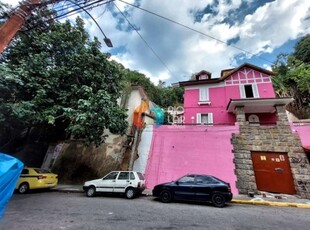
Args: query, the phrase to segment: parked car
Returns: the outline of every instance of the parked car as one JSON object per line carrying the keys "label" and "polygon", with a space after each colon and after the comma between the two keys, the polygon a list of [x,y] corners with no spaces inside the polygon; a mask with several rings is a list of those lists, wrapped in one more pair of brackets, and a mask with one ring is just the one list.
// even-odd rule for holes
{"label": "parked car", "polygon": [[53,187],[57,186],[58,182],[58,175],[53,173],[46,169],[25,167],[22,171],[18,181],[15,188],[19,193],[23,194],[27,192],[28,190],[33,189],[53,188]]}
{"label": "parked car", "polygon": [[96,193],[119,193],[124,194],[129,200],[140,194],[144,191],[145,187],[145,181],[144,177],[141,172],[131,171],[113,171],[106,175],[102,178],[85,182],[83,188],[89,198],[96,195]]}
{"label": "parked car", "polygon": [[154,197],[158,197],[162,202],[167,203],[173,200],[192,200],[211,201],[214,206],[219,207],[224,207],[226,202],[231,201],[233,196],[231,192],[230,184],[223,181],[213,176],[205,175],[190,174],[182,177],[175,181],[167,183],[156,185],[152,191]]}

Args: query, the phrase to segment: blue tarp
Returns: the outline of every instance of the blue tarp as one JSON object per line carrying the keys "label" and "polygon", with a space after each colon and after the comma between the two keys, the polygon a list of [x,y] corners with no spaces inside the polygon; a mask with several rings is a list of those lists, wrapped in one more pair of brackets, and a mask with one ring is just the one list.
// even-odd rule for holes
{"label": "blue tarp", "polygon": [[0,154],[0,220],[1,220],[4,214],[6,204],[7,204],[13,193],[17,182],[23,168],[23,163],[17,159],[11,156],[1,153]]}

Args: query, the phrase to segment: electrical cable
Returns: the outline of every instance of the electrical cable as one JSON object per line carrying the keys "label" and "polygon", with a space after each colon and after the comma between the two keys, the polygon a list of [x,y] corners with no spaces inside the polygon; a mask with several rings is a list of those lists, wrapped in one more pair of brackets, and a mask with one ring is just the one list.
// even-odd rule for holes
{"label": "electrical cable", "polygon": [[153,12],[135,5],[122,0],[119,0],[119,1],[136,8],[141,10],[158,17],[163,19],[180,26],[197,33],[210,38],[226,45],[232,47],[245,53],[250,54],[259,58],[270,63],[274,63],[269,60],[259,56],[258,55],[251,52],[238,47],[233,45],[231,45],[226,42],[212,36],[195,29],[192,28],[181,23],[175,21],[171,19]]}
{"label": "electrical cable", "polygon": [[[90,7],[98,3],[102,2],[102,3],[97,5],[96,7],[101,5],[110,3],[114,1],[115,0],[111,0],[103,2],[102,1],[104,0],[99,0],[95,1],[86,5],[83,6],[84,9],[89,10],[89,8],[92,8]],[[54,19],[58,19],[59,18],[67,15],[73,12],[78,11],[77,9],[73,9],[73,10],[67,12],[61,15],[56,16]],[[82,11],[81,9],[80,11]]]}
{"label": "electrical cable", "polygon": [[[82,10],[80,9],[75,9],[73,10],[72,10],[61,15],[57,15],[54,19],[62,19],[82,12]],[[98,5],[92,6],[95,4],[87,5],[87,7],[83,7],[85,8],[83,9],[90,10],[95,7],[98,7],[112,2],[115,0],[113,0],[105,2],[101,3],[96,4]]]}
{"label": "electrical cable", "polygon": [[96,19],[97,20],[104,15],[104,12],[105,14],[107,10],[107,6],[106,4],[105,8],[100,15],[97,16]]}
{"label": "electrical cable", "polygon": [[[64,12],[69,9],[73,8],[77,5],[75,5],[70,2],[68,2],[67,1],[67,0],[64,0],[62,6],[59,6],[59,5],[55,7],[53,7],[53,11],[54,9],[57,13]],[[81,0],[73,2],[76,3],[84,7],[84,8],[88,6],[89,5],[96,4],[98,1],[99,3],[104,0],[96,1],[91,1],[87,2],[83,0]],[[68,4],[63,4],[66,3]],[[65,7],[63,6],[65,5]]]}
{"label": "electrical cable", "polygon": [[111,42],[106,36],[102,29],[93,16],[85,9],[81,6],[76,3],[75,3],[70,0],[66,0],[68,1],[75,4],[79,7],[86,13],[88,14],[95,23],[100,30],[101,32],[104,36],[104,40],[107,46],[109,47],[113,47]]}
{"label": "electrical cable", "polygon": [[113,3],[114,5],[126,20],[128,23],[136,32],[142,40],[151,51],[158,59],[162,64],[168,71],[171,75],[172,77],[173,75],[169,68],[168,67],[160,57],[155,51],[142,36],[139,32],[132,24],[129,20],[117,6],[115,3]]}
{"label": "electrical cable", "polygon": [[[26,32],[36,28],[37,27],[43,23],[47,23],[57,19],[58,20],[80,13],[83,11],[81,8],[76,8],[72,10],[65,13],[61,15],[58,15],[50,19],[43,21],[40,23],[32,27],[28,28],[26,29],[28,30],[23,30]],[[98,4],[94,7],[96,7],[113,2],[115,0],[111,0],[103,2],[102,1],[104,0],[97,0],[93,2],[92,2],[84,7],[84,9],[88,10],[89,8],[95,4]]]}

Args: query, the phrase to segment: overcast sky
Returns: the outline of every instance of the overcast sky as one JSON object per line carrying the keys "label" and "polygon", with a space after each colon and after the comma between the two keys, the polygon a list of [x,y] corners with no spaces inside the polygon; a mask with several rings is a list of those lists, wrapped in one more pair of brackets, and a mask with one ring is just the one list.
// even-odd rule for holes
{"label": "overcast sky", "polygon": [[[214,78],[219,76],[221,70],[236,67],[246,62],[268,69],[279,53],[291,53],[297,41],[310,32],[310,0],[304,0],[175,0],[123,0],[171,20],[166,20],[117,0],[115,3],[126,16],[126,20],[113,4],[104,5],[88,10],[96,20],[106,35],[113,42],[113,48],[107,48],[103,42],[103,51],[111,53],[113,58],[131,70],[136,70],[144,74],[157,84],[160,79],[168,84],[186,80],[194,73],[204,70],[211,72]],[[86,21],[87,30],[92,37],[96,36],[102,41],[103,36],[94,21],[85,14],[81,14]],[[4,2],[14,3],[14,0],[0,0]],[[171,22],[172,20],[185,26],[181,26]],[[128,24],[127,19],[135,28]]]}

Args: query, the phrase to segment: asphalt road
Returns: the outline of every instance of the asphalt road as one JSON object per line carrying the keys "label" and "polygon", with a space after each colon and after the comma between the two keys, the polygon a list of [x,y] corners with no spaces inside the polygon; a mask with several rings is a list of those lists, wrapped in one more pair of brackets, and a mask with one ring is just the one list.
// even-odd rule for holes
{"label": "asphalt road", "polygon": [[6,210],[5,216],[0,223],[0,229],[11,230],[19,229],[25,230],[32,229],[30,230],[77,229],[111,229],[115,230],[120,229],[238,229],[242,230],[251,229],[309,229],[310,224],[309,209],[305,209],[289,207],[277,207],[254,205],[230,204],[224,208],[216,208],[209,204],[203,204],[183,202],[164,204],[156,200],[152,197],[140,197],[133,200],[128,200],[118,196],[100,196],[91,198],[87,198],[84,194],[80,193],[39,192],[22,195],[18,194],[14,194]]}

